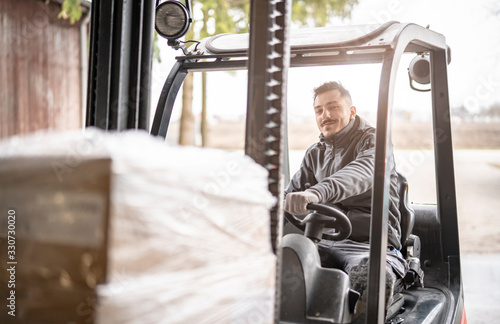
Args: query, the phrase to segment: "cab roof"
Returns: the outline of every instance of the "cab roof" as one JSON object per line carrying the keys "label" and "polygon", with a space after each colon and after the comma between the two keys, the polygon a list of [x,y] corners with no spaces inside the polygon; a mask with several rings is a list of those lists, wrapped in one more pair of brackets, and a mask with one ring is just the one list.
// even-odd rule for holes
{"label": "cab roof", "polygon": [[[382,62],[386,50],[395,48],[400,36],[409,26],[420,35],[417,39],[408,45],[404,52],[422,53],[429,50],[429,44],[441,44],[446,47],[444,36],[429,29],[415,24],[392,21],[382,24],[374,24],[291,29],[289,37],[291,57],[291,66],[330,64],[369,63]],[[246,59],[248,55],[249,34],[221,34],[205,38],[195,45],[191,46],[187,55],[176,57],[182,61],[187,59],[195,61],[201,59],[213,59],[221,61],[238,60]],[[238,63],[231,64],[227,62],[227,67],[238,68]],[[424,44],[420,39],[431,39],[430,43]],[[203,66],[208,67],[204,64],[196,64],[203,70]],[[188,62],[188,67],[193,67]]]}

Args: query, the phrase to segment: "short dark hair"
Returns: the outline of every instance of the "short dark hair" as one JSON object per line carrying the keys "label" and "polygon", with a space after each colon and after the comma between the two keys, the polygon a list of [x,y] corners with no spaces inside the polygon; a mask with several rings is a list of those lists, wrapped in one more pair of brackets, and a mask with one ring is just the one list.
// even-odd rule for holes
{"label": "short dark hair", "polygon": [[314,99],[313,97],[314,101],[318,95],[325,92],[333,90],[338,90],[340,93],[342,98],[344,98],[347,102],[348,106],[352,106],[352,99],[349,91],[343,87],[343,86],[340,82],[330,81],[331,82],[326,82],[317,87],[313,89],[314,95]]}

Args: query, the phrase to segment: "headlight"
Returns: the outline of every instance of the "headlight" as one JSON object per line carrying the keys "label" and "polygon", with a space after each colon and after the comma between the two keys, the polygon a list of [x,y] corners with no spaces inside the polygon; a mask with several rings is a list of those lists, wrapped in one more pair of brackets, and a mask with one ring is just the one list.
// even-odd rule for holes
{"label": "headlight", "polygon": [[186,0],[185,5],[179,1],[173,0],[163,0],[156,8],[155,28],[159,35],[168,39],[176,39],[184,36],[187,32],[192,22],[188,0]]}

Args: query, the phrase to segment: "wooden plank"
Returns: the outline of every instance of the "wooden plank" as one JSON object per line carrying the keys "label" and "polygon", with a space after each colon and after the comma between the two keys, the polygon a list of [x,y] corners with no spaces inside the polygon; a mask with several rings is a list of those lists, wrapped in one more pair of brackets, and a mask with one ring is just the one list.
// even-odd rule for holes
{"label": "wooden plank", "polygon": [[107,265],[106,259],[109,210],[111,163],[109,159],[76,159],[69,157],[55,157],[53,158],[12,158],[0,160],[0,264],[7,269],[13,268],[14,272],[0,271],[0,298],[5,301],[11,296],[15,296],[15,317],[8,314],[9,308],[0,313],[0,323],[92,323],[97,299],[95,286],[105,282]]}
{"label": "wooden plank", "polygon": [[0,38],[0,139],[14,135],[31,133],[40,130],[65,130],[81,128],[82,122],[80,52],[80,22],[71,25],[69,21],[57,18],[60,8],[59,3],[29,0],[2,0],[0,4],[0,24],[2,32]]}

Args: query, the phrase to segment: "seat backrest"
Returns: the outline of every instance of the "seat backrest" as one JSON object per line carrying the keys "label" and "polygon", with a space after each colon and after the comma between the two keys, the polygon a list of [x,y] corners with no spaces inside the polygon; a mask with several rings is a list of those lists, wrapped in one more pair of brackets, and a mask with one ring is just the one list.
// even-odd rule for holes
{"label": "seat backrest", "polygon": [[415,214],[413,210],[409,205],[408,198],[408,182],[402,174],[398,172],[398,191],[400,200],[399,204],[399,208],[401,215],[401,242],[404,249],[409,236],[412,232],[415,222]]}

